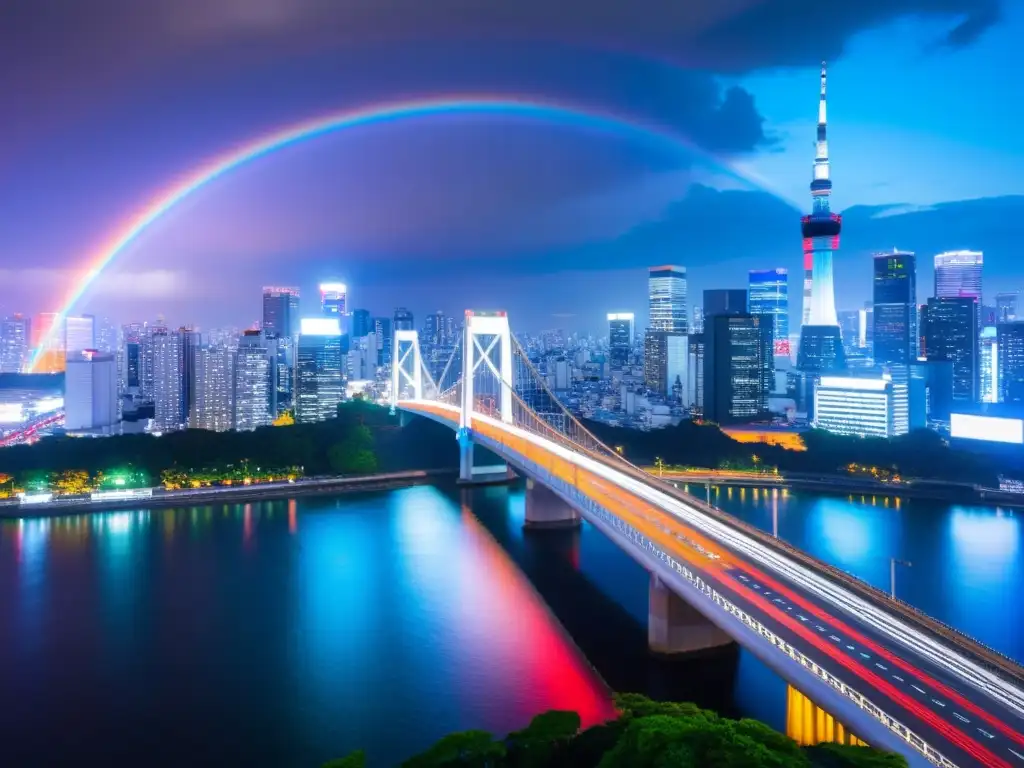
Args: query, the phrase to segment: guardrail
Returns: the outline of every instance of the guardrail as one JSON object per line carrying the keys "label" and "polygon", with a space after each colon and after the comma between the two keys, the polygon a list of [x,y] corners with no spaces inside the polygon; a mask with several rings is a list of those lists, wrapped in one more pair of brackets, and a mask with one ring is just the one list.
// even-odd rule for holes
{"label": "guardrail", "polygon": [[[710,600],[763,638],[774,648],[787,656],[844,696],[926,758],[931,763],[942,768],[957,768],[956,764],[901,722],[892,717],[866,697],[799,651],[715,589],[687,566],[674,558],[644,534],[599,504],[575,485],[565,482],[551,470],[525,457],[502,440],[494,440],[518,457],[520,462],[536,473],[542,482],[570,499],[573,504],[615,529],[632,543],[652,555],[681,576],[705,598]],[[648,517],[649,522],[669,535],[682,538],[660,525],[656,519]],[[696,543],[683,539],[689,546]]]}

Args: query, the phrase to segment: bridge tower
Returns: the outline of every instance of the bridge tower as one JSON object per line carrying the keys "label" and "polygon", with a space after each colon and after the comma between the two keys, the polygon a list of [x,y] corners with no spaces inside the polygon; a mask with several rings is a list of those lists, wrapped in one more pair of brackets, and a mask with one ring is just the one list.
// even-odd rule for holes
{"label": "bridge tower", "polygon": [[505,463],[482,465],[475,463],[474,446],[471,437],[474,414],[477,409],[486,407],[491,416],[509,424],[513,424],[513,385],[512,340],[507,314],[503,312],[477,312],[468,309],[465,314],[462,360],[460,426],[458,432],[460,448],[460,481],[477,483],[502,481],[508,478],[509,470]]}
{"label": "bridge tower", "polygon": [[395,331],[392,346],[391,393],[391,413],[395,413],[397,401],[402,398],[402,390],[407,388],[412,399],[419,400],[423,398],[423,367],[417,331],[401,329]]}

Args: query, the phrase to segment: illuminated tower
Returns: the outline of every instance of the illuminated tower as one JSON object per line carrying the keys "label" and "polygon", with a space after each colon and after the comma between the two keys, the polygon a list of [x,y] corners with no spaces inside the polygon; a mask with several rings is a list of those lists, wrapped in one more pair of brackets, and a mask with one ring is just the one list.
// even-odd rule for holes
{"label": "illuminated tower", "polygon": [[813,177],[810,187],[813,205],[811,214],[802,218],[802,229],[805,264],[811,265],[811,287],[809,296],[805,295],[804,317],[798,354],[798,368],[807,373],[814,374],[845,369],[845,358],[835,305],[833,278],[833,255],[839,244],[842,217],[830,211],[830,196],[832,187],[826,133],[826,69],[823,61],[821,71],[819,107]]}

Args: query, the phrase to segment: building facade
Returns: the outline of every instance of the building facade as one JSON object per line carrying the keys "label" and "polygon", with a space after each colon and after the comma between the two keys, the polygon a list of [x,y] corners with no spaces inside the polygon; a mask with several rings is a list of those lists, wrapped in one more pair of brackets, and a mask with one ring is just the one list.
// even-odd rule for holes
{"label": "building facade", "polygon": [[650,268],[648,284],[649,290],[649,326],[652,330],[673,333],[686,333],[688,329],[687,316],[687,305],[688,289],[686,268],[680,266],[666,265]]}
{"label": "building facade", "polygon": [[873,357],[876,364],[897,365],[908,365],[918,358],[918,315],[916,297],[916,267],[914,253],[894,251],[875,255],[873,262]]}
{"label": "building facade", "polygon": [[220,432],[234,429],[234,379],[235,353],[231,348],[223,345],[205,346],[196,351],[194,371],[193,400],[188,424],[192,428]]}
{"label": "building facade", "polygon": [[236,354],[233,383],[234,397],[234,429],[238,431],[250,431],[271,424],[274,416],[274,388],[272,384],[275,380],[273,362],[276,362],[276,348],[268,345],[267,340],[257,331],[246,331],[240,339]]}
{"label": "building facade", "polygon": [[925,326],[922,336],[925,347],[921,352],[928,361],[949,361],[952,365],[952,400],[956,403],[975,403],[979,401],[979,355],[978,300],[970,297],[933,297],[928,300],[924,314]]}
{"label": "building facade", "polygon": [[93,350],[81,350],[67,355],[65,378],[65,429],[69,432],[88,432],[98,434],[109,434],[116,426],[119,420],[116,359],[114,355]]}
{"label": "building facade", "polygon": [[19,313],[5,318],[0,326],[0,372],[7,373],[18,373],[23,371],[28,361],[29,349],[29,344],[31,337],[31,320]]}
{"label": "building facade", "polygon": [[627,365],[632,348],[634,329],[634,313],[608,313],[607,318],[609,325],[609,361],[612,367],[620,369]]}
{"label": "building facade", "polygon": [[703,294],[703,317],[707,318],[721,314],[730,314],[747,313],[748,298],[746,290],[740,289],[704,289]]}
{"label": "building facade", "polygon": [[830,376],[822,376],[815,386],[814,427],[836,434],[866,437],[892,437],[895,433],[893,387],[892,381],[881,378],[861,378]]}
{"label": "building facade", "polygon": [[792,354],[789,336],[788,270],[780,268],[768,270],[750,270],[748,277],[748,310],[752,315],[767,316],[772,319],[773,329],[773,345],[775,357],[788,357]]}
{"label": "building facade", "polygon": [[295,389],[295,420],[299,423],[313,423],[336,417],[337,407],[344,397],[344,381],[340,323],[337,317],[327,318],[305,318],[301,324],[296,360]]}
{"label": "building facade", "polygon": [[995,366],[998,372],[998,379],[995,389],[998,394],[998,402],[1024,404],[1024,321],[1015,321],[996,325],[997,347],[995,351],[996,359]]}
{"label": "building facade", "polygon": [[65,349],[68,354],[77,353],[87,350],[96,350],[96,318],[92,315],[83,315],[79,316],[68,316],[65,320]]}
{"label": "building facade", "polygon": [[982,281],[983,253],[979,251],[960,250],[941,253],[934,257],[934,297],[939,298],[972,298],[976,300],[979,312],[982,298]]}
{"label": "building facade", "polygon": [[294,337],[299,333],[300,308],[300,290],[295,287],[281,287],[269,286],[263,288],[262,329],[265,334],[280,337]]}
{"label": "building facade", "polygon": [[703,415],[706,420],[722,424],[742,423],[765,417],[768,411],[768,399],[773,378],[772,319],[745,314],[709,316],[705,318],[703,379]]}
{"label": "building facade", "polygon": [[175,431],[184,427],[182,416],[183,409],[182,400],[184,391],[181,365],[182,337],[179,333],[164,329],[153,329],[149,336],[152,358],[152,395],[154,406],[154,429],[161,432]]}

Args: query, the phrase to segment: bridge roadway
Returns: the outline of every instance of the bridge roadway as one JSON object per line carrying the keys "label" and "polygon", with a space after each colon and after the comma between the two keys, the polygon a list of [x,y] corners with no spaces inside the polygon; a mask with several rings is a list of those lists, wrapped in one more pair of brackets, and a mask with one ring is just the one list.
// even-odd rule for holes
{"label": "bridge roadway", "polygon": [[[857,733],[866,740],[912,756],[907,747],[920,737],[934,750],[930,762],[950,766],[1024,767],[1024,696],[1020,689],[942,643],[795,561],[671,496],[587,455],[486,416],[473,414],[473,437],[521,468],[534,465],[581,492],[688,569],[704,583],[823,670],[842,681],[897,723],[885,725],[876,717],[873,733]],[[403,401],[398,406],[458,429],[459,408],[429,401]],[[778,671],[779,647],[757,641],[736,638]],[[679,593],[730,633],[729,625],[685,592]],[[806,681],[789,680],[799,686]]]}

